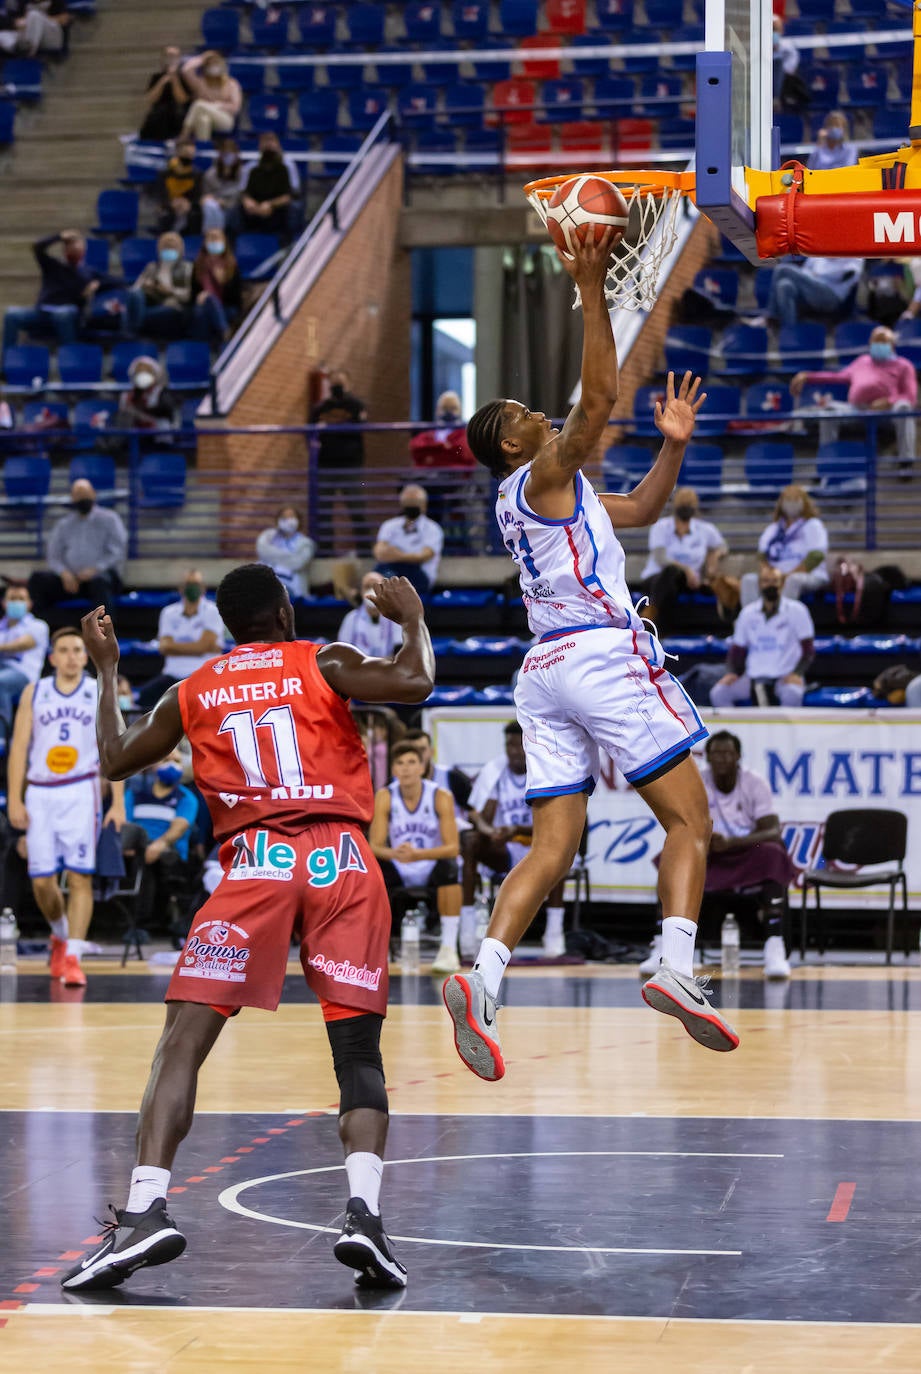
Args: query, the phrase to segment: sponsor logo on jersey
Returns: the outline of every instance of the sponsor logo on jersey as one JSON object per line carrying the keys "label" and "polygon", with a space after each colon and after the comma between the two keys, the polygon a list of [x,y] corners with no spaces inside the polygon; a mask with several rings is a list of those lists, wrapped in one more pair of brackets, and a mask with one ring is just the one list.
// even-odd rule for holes
{"label": "sponsor logo on jersey", "polygon": [[575,647],[575,641],[568,641],[564,644],[554,643],[553,648],[540,655],[528,655],[521,671],[525,673],[548,668],[565,660],[565,651]]}
{"label": "sponsor logo on jersey", "polygon": [[58,775],[65,774],[73,770],[78,760],[78,750],[71,746],[63,746],[59,745],[51,748],[46,755],[45,763],[49,772]]}
{"label": "sponsor logo on jersey", "polygon": [[228,661],[227,659],[220,659],[212,664],[212,669],[215,674],[220,675],[225,671]]}
{"label": "sponsor logo on jersey", "polygon": [[245,943],[249,937],[244,929],[236,925],[213,921],[203,921],[191,934],[184,950],[179,968],[179,976],[196,977],[231,982],[245,982],[246,968],[251,952]]}
{"label": "sponsor logo on jersey", "polygon": [[289,882],[293,879],[293,870],[296,863],[296,851],[292,845],[278,841],[269,843],[269,831],[260,829],[254,832],[245,832],[234,837],[231,843],[235,853],[226,877],[230,880],[259,879]]}
{"label": "sponsor logo on jersey", "polygon": [[239,795],[220,791],[219,796],[222,802],[229,808],[233,808],[241,799]]}
{"label": "sponsor logo on jersey", "polygon": [[226,661],[231,672],[251,671],[262,669],[275,669],[283,666],[283,652],[280,646],[260,653],[245,649],[240,651]]}
{"label": "sponsor logo on jersey", "polygon": [[380,966],[372,970],[366,964],[360,967],[354,966],[348,959],[338,962],[328,959],[321,953],[317,953],[308,961],[310,966],[334,981],[357,987],[363,987],[375,991],[379,988],[382,970]]}

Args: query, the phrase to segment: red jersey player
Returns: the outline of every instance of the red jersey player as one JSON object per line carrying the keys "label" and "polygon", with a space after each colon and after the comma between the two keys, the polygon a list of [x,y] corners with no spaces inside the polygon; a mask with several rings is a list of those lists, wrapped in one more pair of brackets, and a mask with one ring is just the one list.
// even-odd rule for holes
{"label": "red jersey player", "polygon": [[269,567],[252,563],[229,572],[217,589],[217,608],[237,645],[169,689],[151,712],[127,728],[117,703],[118,643],[102,606],[81,621],[85,642],[98,671],[97,737],[103,774],[119,780],[157,763],[188,735],[195,779],[207,802],[221,849],[222,880],[196,916],[168,987],[166,1022],[139,1113],[137,1162],[126,1207],[116,1211],[100,1244],[60,1281],[71,1292],[118,1286],[137,1268],[165,1263],[185,1250],[186,1241],[165,1210],[174,1154],[192,1124],[198,1071],[229,1017],[244,1007],[277,1008],[292,937],[297,939],[306,980],[320,999],[340,1089],[339,1125],[349,1186],[345,1225],[334,1252],[364,1286],[404,1288],[407,1271],[394,1257],[378,1208],[388,1111],[379,1041],[387,1000],[390,911],[383,879],[363,833],[373,813],[373,792],[365,753],[346,701],[353,694],[368,702],[421,703],[434,683],[434,658],[419,596],[405,578],[391,578],[373,591],[378,609],[402,627],[402,648],[390,659],[369,658],[346,644],[316,645],[294,640],[294,613],[286,590]]}

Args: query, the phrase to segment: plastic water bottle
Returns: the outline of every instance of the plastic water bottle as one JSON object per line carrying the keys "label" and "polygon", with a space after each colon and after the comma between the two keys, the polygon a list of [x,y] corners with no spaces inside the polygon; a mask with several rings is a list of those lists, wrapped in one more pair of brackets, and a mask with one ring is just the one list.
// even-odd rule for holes
{"label": "plastic water bottle", "polygon": [[17,967],[17,944],[19,932],[14,911],[9,907],[5,907],[0,914],[0,971],[16,972]]}
{"label": "plastic water bottle", "polygon": [[477,900],[474,907],[475,921],[475,936],[478,949],[482,940],[486,937],[489,923],[490,914],[489,905],[481,895]]}
{"label": "plastic water bottle", "polygon": [[740,933],[738,923],[734,915],[730,911],[724,919],[721,928],[721,953],[722,973],[724,977],[738,975],[740,970]]}
{"label": "plastic water bottle", "polygon": [[400,950],[402,971],[408,973],[418,973],[420,965],[420,914],[418,908],[412,908],[405,913],[401,925],[401,946]]}

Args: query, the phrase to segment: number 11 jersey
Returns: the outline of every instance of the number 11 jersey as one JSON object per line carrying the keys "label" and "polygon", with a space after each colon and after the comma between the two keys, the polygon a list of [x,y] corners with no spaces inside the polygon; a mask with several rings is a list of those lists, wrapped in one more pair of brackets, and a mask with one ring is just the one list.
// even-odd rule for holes
{"label": "number 11 jersey", "polygon": [[302,641],[242,645],[198,669],[180,684],[178,696],[183,725],[192,749],[194,778],[210,810],[216,839],[220,841],[251,826],[263,826],[290,836],[302,831],[312,818],[346,818],[368,823],[373,813],[373,790],[365,751],[346,701],[327,684],[316,663],[319,646]]}

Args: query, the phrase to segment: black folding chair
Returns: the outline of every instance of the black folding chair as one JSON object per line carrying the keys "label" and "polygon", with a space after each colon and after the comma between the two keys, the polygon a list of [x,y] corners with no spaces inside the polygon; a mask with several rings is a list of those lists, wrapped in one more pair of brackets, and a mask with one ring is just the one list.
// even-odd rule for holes
{"label": "black folding chair", "polygon": [[[889,905],[886,929],[886,963],[891,964],[894,936],[895,893],[897,887],[901,887],[905,956],[910,954],[907,887],[907,876],[903,867],[907,844],[907,818],[902,812],[867,808],[832,812],[826,820],[822,851],[825,867],[808,870],[802,875],[802,896],[800,938],[800,958],[804,959],[807,940],[807,902],[810,889],[815,889],[818,945],[819,953],[824,953],[824,925],[820,894],[822,886],[839,891],[856,890],[876,886],[889,886]],[[827,866],[836,863],[865,866],[891,864],[890,868],[869,873],[862,871],[844,871]]]}

